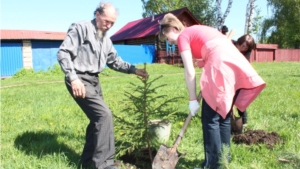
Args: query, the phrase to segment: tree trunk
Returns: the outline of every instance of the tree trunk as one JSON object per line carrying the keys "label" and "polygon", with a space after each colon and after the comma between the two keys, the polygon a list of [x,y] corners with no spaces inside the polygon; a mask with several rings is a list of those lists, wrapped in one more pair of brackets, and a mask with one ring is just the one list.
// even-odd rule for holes
{"label": "tree trunk", "polygon": [[255,7],[254,4],[255,0],[249,0],[249,1],[246,8],[246,18],[245,29],[244,33],[246,34],[249,33],[250,29],[251,31],[253,16]]}
{"label": "tree trunk", "polygon": [[229,13],[232,5],[233,0],[228,0],[228,5],[225,12],[223,16],[222,17],[222,13],[221,6],[222,0],[216,0],[216,3],[218,11],[217,24],[218,30],[221,30],[222,27],[225,21],[225,20]]}

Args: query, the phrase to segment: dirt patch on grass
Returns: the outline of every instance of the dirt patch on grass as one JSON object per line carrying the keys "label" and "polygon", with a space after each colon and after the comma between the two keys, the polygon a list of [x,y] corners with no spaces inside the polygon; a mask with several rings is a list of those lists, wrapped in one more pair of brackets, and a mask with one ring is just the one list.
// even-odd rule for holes
{"label": "dirt patch on grass", "polygon": [[268,133],[266,131],[262,130],[248,130],[241,134],[233,135],[232,141],[237,144],[244,144],[248,145],[255,144],[264,144],[269,148],[273,148],[274,145],[279,143],[283,143],[283,139],[280,137],[278,133],[274,132]]}
{"label": "dirt patch on grass", "polygon": [[125,163],[122,161],[116,161],[115,164],[115,166],[121,169],[138,169],[135,165],[127,163]]}
{"label": "dirt patch on grass", "polygon": [[[135,150],[137,151],[130,153],[132,154],[126,154],[120,157],[115,163],[115,165],[121,169],[151,169],[152,163],[149,157],[149,153],[147,149],[143,149],[141,150]],[[153,149],[152,152],[153,158],[154,158],[157,152],[157,151]],[[139,155],[140,156],[133,155],[134,153],[138,153]]]}

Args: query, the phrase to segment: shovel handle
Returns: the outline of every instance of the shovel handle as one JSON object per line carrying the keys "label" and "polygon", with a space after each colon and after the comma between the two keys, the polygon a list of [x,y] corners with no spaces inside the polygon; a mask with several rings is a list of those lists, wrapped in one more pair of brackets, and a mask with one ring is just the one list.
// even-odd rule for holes
{"label": "shovel handle", "polygon": [[181,141],[186,129],[192,118],[192,115],[193,114],[189,113],[188,117],[187,117],[183,126],[179,134],[178,135],[178,136],[170,151],[171,155],[172,154],[177,150],[177,148]]}
{"label": "shovel handle", "polygon": [[179,134],[180,137],[183,137],[184,134],[192,118],[192,114],[190,112],[188,116],[186,119],[182,129],[181,130]]}
{"label": "shovel handle", "polygon": [[[187,117],[183,126],[173,146],[173,148],[177,148],[182,139],[183,136],[192,118],[192,114],[190,112],[188,116],[189,117]],[[202,98],[201,93],[201,91],[200,91],[198,96],[197,97],[198,102],[200,102]]]}

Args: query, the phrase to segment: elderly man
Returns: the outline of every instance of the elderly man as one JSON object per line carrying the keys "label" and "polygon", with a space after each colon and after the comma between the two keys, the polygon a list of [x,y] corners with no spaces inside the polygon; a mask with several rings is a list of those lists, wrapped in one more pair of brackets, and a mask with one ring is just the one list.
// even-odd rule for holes
{"label": "elderly man", "polygon": [[146,78],[148,75],[145,70],[136,68],[131,64],[124,61],[118,56],[116,51],[112,44],[110,38],[106,36],[106,32],[112,27],[116,20],[117,16],[117,10],[112,4],[106,3],[101,3],[98,8],[94,11],[94,19],[89,21],[85,21],[77,23],[73,23],[68,30],[66,38],[61,45],[57,55],[59,63],[65,75],[65,81],[67,89],[77,103],[86,115],[90,121],[86,129],[86,140],[81,157],[80,167],[85,168],[108,169],[115,169],[114,162],[115,147],[112,114],[108,106],[104,101],[98,75],[105,67],[105,65],[114,70],[125,73],[137,75]]}

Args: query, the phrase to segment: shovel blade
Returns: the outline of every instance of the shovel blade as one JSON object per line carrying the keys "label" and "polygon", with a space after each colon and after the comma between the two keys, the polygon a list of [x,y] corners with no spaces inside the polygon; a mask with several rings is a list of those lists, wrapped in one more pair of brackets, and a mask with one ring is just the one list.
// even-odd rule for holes
{"label": "shovel blade", "polygon": [[231,116],[231,134],[235,135],[240,134],[242,134],[243,130],[243,125],[242,118],[240,117],[236,117],[232,118]]}
{"label": "shovel blade", "polygon": [[177,151],[171,152],[172,147],[169,147],[165,145],[161,145],[153,161],[152,165],[152,169],[174,169],[179,159],[182,155],[182,154]]}

